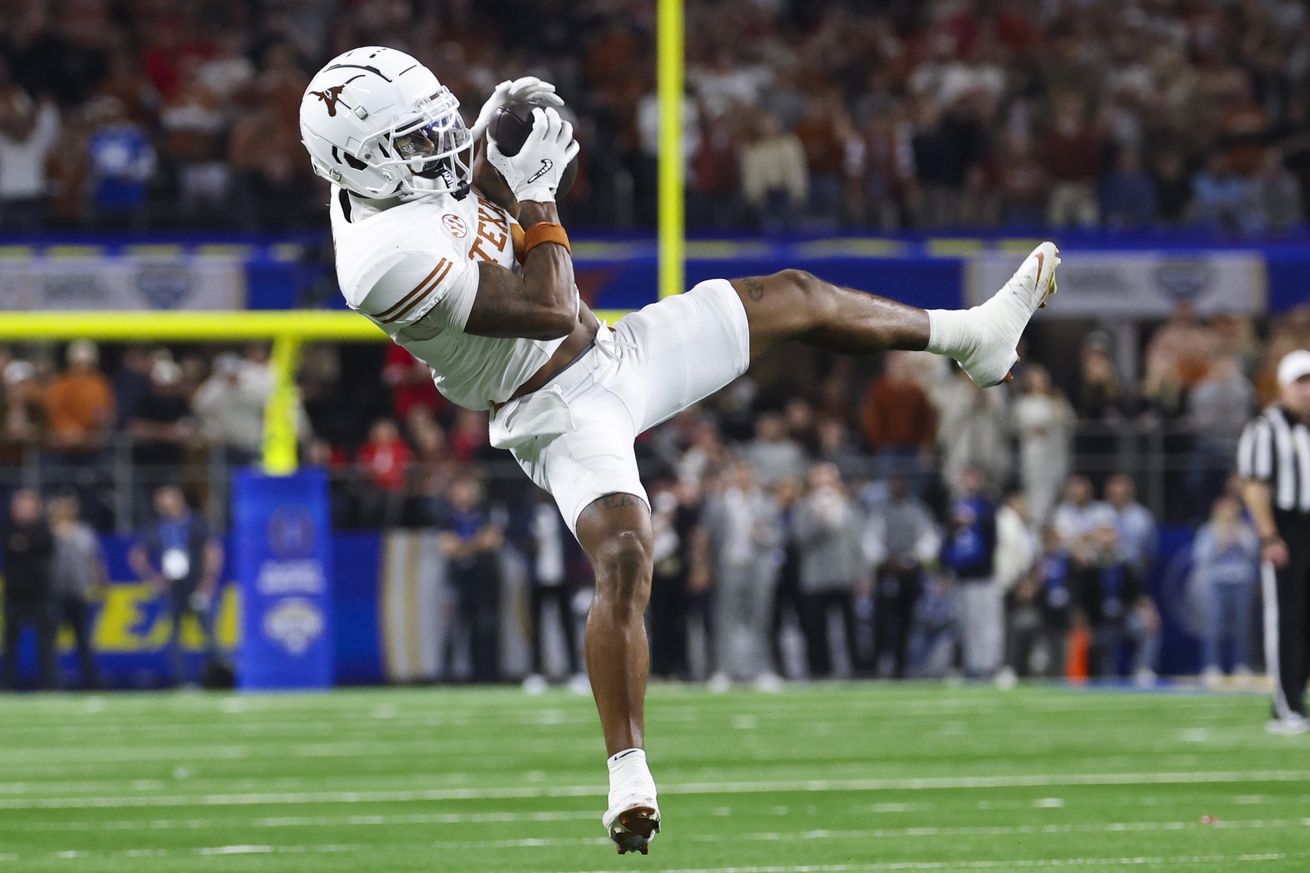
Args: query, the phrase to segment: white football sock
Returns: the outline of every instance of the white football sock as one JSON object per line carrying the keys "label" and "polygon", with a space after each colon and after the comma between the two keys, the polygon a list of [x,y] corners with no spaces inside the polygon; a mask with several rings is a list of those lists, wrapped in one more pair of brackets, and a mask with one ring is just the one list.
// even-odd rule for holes
{"label": "white football sock", "polygon": [[976,351],[979,340],[976,327],[977,315],[975,308],[967,310],[927,310],[930,324],[930,336],[926,350],[932,353],[950,357],[954,359],[966,358]]}
{"label": "white football sock", "polygon": [[645,753],[643,749],[632,748],[622,751],[607,759],[610,777],[611,790],[617,787],[635,782],[653,782],[649,770]]}

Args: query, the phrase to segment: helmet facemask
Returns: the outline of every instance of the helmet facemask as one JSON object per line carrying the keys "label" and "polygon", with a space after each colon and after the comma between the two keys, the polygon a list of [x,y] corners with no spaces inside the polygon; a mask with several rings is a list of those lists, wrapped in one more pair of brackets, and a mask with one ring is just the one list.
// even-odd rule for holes
{"label": "helmet facemask", "polygon": [[365,142],[360,156],[375,168],[398,175],[400,182],[395,194],[406,196],[442,193],[461,198],[468,193],[472,179],[473,137],[459,113],[459,102],[445,86],[416,106],[416,114],[399,122]]}

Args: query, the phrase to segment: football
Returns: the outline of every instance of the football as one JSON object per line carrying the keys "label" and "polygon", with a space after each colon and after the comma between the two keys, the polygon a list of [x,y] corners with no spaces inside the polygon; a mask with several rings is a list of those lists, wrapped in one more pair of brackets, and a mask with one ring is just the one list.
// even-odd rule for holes
{"label": "football", "polygon": [[[532,111],[541,104],[525,101],[510,103],[496,111],[488,129],[489,135],[494,138],[503,154],[510,156],[517,154],[531,131],[533,123]],[[576,178],[578,170],[578,161],[576,155],[562,174],[556,195],[561,198],[568,193]]]}

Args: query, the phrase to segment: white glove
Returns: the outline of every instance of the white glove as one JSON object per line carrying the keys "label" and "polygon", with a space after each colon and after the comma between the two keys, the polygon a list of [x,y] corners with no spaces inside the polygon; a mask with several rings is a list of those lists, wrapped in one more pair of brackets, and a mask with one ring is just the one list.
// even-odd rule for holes
{"label": "white glove", "polygon": [[573,139],[573,128],[553,107],[545,109],[537,108],[533,110],[533,127],[519,152],[513,156],[506,156],[500,150],[494,138],[488,135],[487,159],[501,174],[518,201],[553,202],[560,179],[568,165],[579,151],[579,144]]}
{"label": "white glove", "polygon": [[561,107],[565,103],[555,92],[555,86],[551,83],[543,81],[535,77],[528,76],[513,80],[507,80],[497,85],[492,94],[483,106],[471,130],[473,142],[479,140],[486,131],[497,110],[511,103],[524,101]]}

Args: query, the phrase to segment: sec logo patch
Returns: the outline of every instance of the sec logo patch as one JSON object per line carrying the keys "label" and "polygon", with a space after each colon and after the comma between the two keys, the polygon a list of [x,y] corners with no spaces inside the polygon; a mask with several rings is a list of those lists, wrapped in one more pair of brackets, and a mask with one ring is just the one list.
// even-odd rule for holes
{"label": "sec logo patch", "polygon": [[448,213],[442,216],[442,221],[449,233],[456,239],[462,239],[466,237],[468,232],[467,227],[463,219],[457,215],[452,213]]}

